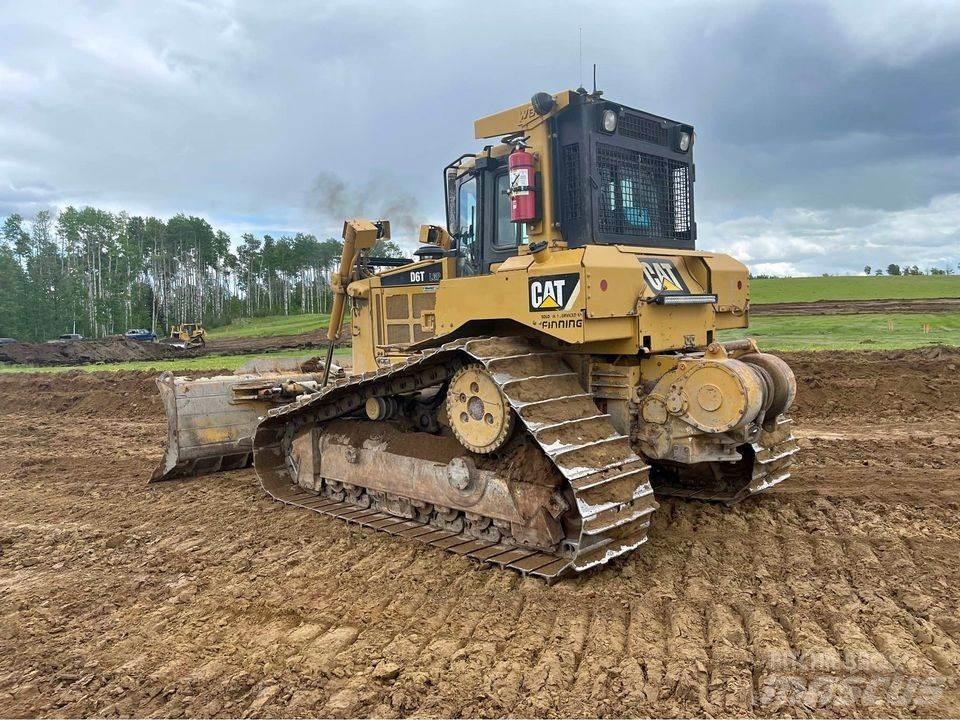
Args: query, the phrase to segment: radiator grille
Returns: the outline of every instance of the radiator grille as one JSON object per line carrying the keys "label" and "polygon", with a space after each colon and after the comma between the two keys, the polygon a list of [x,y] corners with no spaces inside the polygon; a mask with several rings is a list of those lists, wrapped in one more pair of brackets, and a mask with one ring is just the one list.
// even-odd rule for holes
{"label": "radiator grille", "polygon": [[408,296],[405,292],[400,294],[390,295],[386,296],[386,316],[388,320],[405,319],[409,317],[409,311]]}
{"label": "radiator grille", "polygon": [[435,292],[425,292],[427,293],[416,294],[412,296],[413,306],[413,315],[415,318],[421,316],[426,311],[431,311],[435,310],[436,296]]}
{"label": "radiator grille", "polygon": [[433,328],[425,329],[419,324],[413,324],[414,338],[414,342],[420,342],[435,336],[435,332]]}
{"label": "radiator grille", "polygon": [[387,324],[387,340],[388,344],[395,345],[410,343],[410,327],[405,324]]}
{"label": "radiator grille", "polygon": [[601,232],[631,236],[654,237],[669,240],[687,240],[691,238],[692,208],[690,169],[685,163],[600,143],[597,144],[597,168],[600,181],[599,228]]}
{"label": "radiator grille", "polygon": [[623,113],[618,121],[619,133],[624,136],[665,146],[668,142],[667,129],[658,122],[641,116],[628,113]]}
{"label": "radiator grille", "polygon": [[580,156],[580,149],[579,142],[562,146],[561,152],[561,168],[562,220],[578,220],[582,214],[582,200],[579,168]]}

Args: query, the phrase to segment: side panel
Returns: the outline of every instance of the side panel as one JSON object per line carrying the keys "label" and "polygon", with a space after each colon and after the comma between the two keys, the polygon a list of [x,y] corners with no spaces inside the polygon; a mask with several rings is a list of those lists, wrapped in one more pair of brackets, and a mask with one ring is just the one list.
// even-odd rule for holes
{"label": "side panel", "polygon": [[354,301],[353,348],[354,372],[367,372],[403,359],[408,355],[407,346],[430,339],[437,334],[436,309],[437,290],[443,278],[451,276],[455,270],[455,260],[449,259],[429,260],[404,266],[351,285],[350,293]]}
{"label": "side panel", "polygon": [[[370,318],[373,340],[368,355],[355,349],[355,371],[362,372],[406,358],[409,345],[453,333],[474,321],[510,321],[591,353],[632,355],[643,349],[653,352],[702,348],[714,340],[718,329],[746,326],[748,292],[746,267],[726,255],[626,246],[590,246],[570,250],[555,250],[541,263],[528,256],[511,258],[490,275],[456,278],[454,258],[441,260],[443,280],[434,285],[420,274],[428,263],[402,267],[403,281],[391,280],[398,270],[370,279]],[[694,300],[694,304],[670,304],[671,296],[700,296],[716,294],[716,302]]]}
{"label": "side panel", "polygon": [[510,320],[573,344],[582,344],[584,340],[584,317],[586,298],[582,264],[583,250],[554,252],[547,262],[504,263],[497,272],[490,275],[443,280],[437,293],[437,321],[439,334],[451,333],[471,321],[484,320]]}

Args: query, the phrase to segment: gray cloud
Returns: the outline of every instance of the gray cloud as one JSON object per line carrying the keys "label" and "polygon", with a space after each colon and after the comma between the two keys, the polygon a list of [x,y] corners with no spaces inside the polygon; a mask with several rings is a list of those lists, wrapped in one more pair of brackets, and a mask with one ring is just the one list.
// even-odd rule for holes
{"label": "gray cloud", "polygon": [[704,229],[710,238],[711,249],[732,254],[748,264],[756,272],[777,274],[860,273],[866,263],[875,268],[893,263],[927,269],[935,267],[957,271],[960,258],[960,193],[936,197],[923,207],[894,211],[856,208],[822,209],[797,208],[775,212],[769,216],[744,217],[719,223],[707,223]]}
{"label": "gray cloud", "polygon": [[79,202],[165,215],[180,211],[204,214],[230,231],[304,231],[337,236],[343,214],[391,214],[396,233],[411,237],[419,222],[439,222],[443,215],[440,168],[454,156],[479,146],[472,138],[472,120],[526,100],[535,90],[556,90],[578,84],[577,29],[583,27],[585,65],[598,61],[600,84],[610,97],[694,124],[698,129],[697,207],[703,247],[727,246],[753,261],[810,273],[875,263],[877,235],[905,232],[915,253],[960,259],[960,243],[941,227],[960,188],[960,12],[941,2],[689,2],[654,5],[529,2],[521,13],[538,19],[538,32],[508,20],[518,8],[508,2],[476,7],[435,3],[272,2],[62,3],[41,1],[8,5],[0,19],[0,214]]}

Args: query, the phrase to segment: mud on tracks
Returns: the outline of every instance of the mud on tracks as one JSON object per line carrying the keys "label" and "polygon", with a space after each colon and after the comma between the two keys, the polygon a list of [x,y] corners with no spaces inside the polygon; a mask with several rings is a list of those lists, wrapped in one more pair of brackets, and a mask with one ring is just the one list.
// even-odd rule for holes
{"label": "mud on tracks", "polygon": [[[957,677],[960,660],[960,470],[956,411],[944,413],[913,393],[922,377],[955,401],[948,356],[831,353],[784,356],[800,370],[803,453],[793,480],[734,508],[667,500],[656,514],[647,546],[606,568],[550,587],[434,550],[283,508],[263,498],[251,471],[148,486],[145,481],[161,450],[165,424],[147,373],[82,375],[67,391],[47,376],[3,377],[0,390],[0,715],[413,716],[591,715],[939,716],[960,714]],[[879,392],[902,406],[884,418],[868,414]]]}

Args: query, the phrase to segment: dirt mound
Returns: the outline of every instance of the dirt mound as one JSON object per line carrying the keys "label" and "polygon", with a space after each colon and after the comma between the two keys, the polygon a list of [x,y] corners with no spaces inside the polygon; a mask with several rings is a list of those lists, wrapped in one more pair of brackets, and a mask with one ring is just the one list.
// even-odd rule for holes
{"label": "dirt mound", "polygon": [[43,411],[60,416],[77,417],[106,417],[135,419],[146,417],[163,418],[163,411],[155,382],[156,372],[105,372],[91,373],[79,370],[59,373],[29,374],[0,374],[0,414]]}
{"label": "dirt mound", "polygon": [[[274,351],[281,350],[326,348],[328,343],[325,327],[311,332],[295,335],[243,338],[207,339],[205,351],[210,354],[237,354]],[[340,332],[338,344],[349,344],[352,338],[352,327],[349,323],[345,323]]]}
{"label": "dirt mound", "polygon": [[5,362],[27,365],[46,366],[62,366],[146,360],[174,359],[197,356],[202,353],[195,349],[185,349],[162,343],[141,342],[124,338],[103,338],[105,339],[50,343],[14,343],[0,346],[0,363]]}
{"label": "dirt mound", "polygon": [[[35,412],[42,412],[70,418],[73,423],[78,418],[146,419],[164,420],[164,413],[155,381],[159,373],[150,371],[94,372],[76,370],[67,372],[30,374],[24,373],[0,373],[0,415],[13,415]],[[203,375],[230,374],[227,370],[210,370]]]}
{"label": "dirt mound", "polygon": [[934,298],[930,299],[894,299],[872,300],[843,300],[761,304],[752,304],[750,308],[751,315],[827,315],[873,313],[921,313],[957,311],[960,307],[960,298]]}
{"label": "dirt mound", "polygon": [[798,396],[793,415],[798,419],[815,418],[860,417],[867,421],[879,418],[894,418],[909,419],[938,412],[955,412],[960,403],[960,347],[936,346],[922,349],[895,351],[831,351],[776,353],[791,365],[798,380]]}

